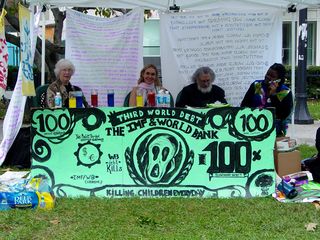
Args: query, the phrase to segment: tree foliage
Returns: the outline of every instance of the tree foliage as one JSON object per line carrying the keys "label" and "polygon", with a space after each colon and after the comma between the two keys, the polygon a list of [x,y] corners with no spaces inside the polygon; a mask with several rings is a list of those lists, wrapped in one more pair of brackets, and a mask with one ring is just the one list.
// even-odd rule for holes
{"label": "tree foliage", "polygon": [[[46,48],[45,53],[46,71],[49,72],[49,81],[54,78],[54,73],[53,71],[55,63],[64,55],[65,49],[61,42],[62,30],[63,22],[65,18],[65,12],[61,11],[58,9],[54,9],[53,12],[55,19],[55,32],[54,34],[55,38],[53,43],[45,39]],[[18,1],[8,1],[5,7],[7,13],[6,17],[7,23],[11,26],[6,28],[6,40],[11,43],[19,47],[20,47],[20,39],[19,34],[12,34],[12,30],[15,32],[20,32],[18,14]],[[42,39],[38,37],[36,45],[35,57],[34,64],[38,69],[41,69]]]}

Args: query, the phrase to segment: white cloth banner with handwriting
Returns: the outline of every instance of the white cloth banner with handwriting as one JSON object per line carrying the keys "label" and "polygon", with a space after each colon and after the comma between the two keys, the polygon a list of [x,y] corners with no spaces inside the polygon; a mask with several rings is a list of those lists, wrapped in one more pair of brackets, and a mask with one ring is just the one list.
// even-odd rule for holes
{"label": "white cloth banner with handwriting", "polygon": [[282,14],[281,9],[270,8],[253,5],[234,3],[234,1],[228,1],[217,4],[217,8],[206,11],[164,14],[160,16],[161,40],[160,38],[161,54],[162,78],[165,88],[166,86],[175,97],[183,87],[191,83],[191,76],[198,67],[205,66],[211,67],[216,74],[215,84],[221,87],[225,90],[227,102],[237,107],[241,102],[244,95],[252,82],[257,79],[263,79],[266,72],[271,65],[276,62],[281,63],[282,33]]}
{"label": "white cloth banner with handwriting", "polygon": [[[22,86],[23,64],[20,64],[17,79],[13,93],[4,119],[3,126],[3,138],[0,145],[0,167],[5,159],[8,152],[20,130],[23,120],[26,101],[26,96],[22,95]],[[31,49],[31,57],[30,61],[33,62],[36,46],[37,37],[39,32],[40,10],[32,17],[34,21],[30,21],[30,33],[31,45],[30,43]]]}
{"label": "white cloth banner with handwriting", "polygon": [[0,17],[0,97],[2,98],[6,90],[7,85],[8,67],[8,49],[5,34],[5,17],[6,13],[7,13],[5,9],[2,9]]}
{"label": "white cloth banner with handwriting", "polygon": [[115,96],[115,106],[122,106],[126,95],[137,83],[143,63],[143,30],[144,12],[142,8],[136,8],[124,16],[113,18],[102,18],[88,15],[68,9],[66,21],[66,58],[70,60],[74,63],[76,69],[71,81],[72,84],[81,87],[90,105],[90,90],[97,89],[99,98],[98,102],[99,106],[107,106],[107,90],[110,89],[114,90]]}

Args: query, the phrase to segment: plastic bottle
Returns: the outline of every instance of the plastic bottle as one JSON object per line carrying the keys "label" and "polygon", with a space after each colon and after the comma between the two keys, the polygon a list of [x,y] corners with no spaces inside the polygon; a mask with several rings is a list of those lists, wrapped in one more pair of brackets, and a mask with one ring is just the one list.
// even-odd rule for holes
{"label": "plastic bottle", "polygon": [[6,210],[11,209],[7,202],[6,198],[5,193],[2,193],[3,196],[1,197],[0,195],[0,210]]}
{"label": "plastic bottle", "polygon": [[62,98],[60,92],[57,92],[55,96],[55,107],[57,108],[61,108],[62,106]]}
{"label": "plastic bottle", "polygon": [[163,95],[163,107],[170,107],[170,95],[168,91],[165,91]]}
{"label": "plastic bottle", "polygon": [[159,91],[156,95],[156,106],[158,107],[162,107],[163,104],[163,100],[162,91]]}
{"label": "plastic bottle", "polygon": [[277,187],[277,189],[283,193],[284,193],[287,198],[291,199],[297,196],[298,194],[297,190],[289,183],[285,182],[287,181],[282,180]]}
{"label": "plastic bottle", "polygon": [[45,202],[44,196],[41,196],[40,204],[40,208],[45,208],[46,203]]}

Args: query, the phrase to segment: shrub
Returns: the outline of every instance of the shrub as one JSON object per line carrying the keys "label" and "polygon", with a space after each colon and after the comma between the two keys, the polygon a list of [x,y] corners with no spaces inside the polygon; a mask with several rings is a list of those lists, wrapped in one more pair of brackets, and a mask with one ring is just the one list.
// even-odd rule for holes
{"label": "shrub", "polygon": [[[306,89],[307,97],[310,98],[319,98],[320,96],[320,66],[309,66],[307,69]],[[287,73],[286,77],[287,79],[286,83],[290,88],[291,86],[291,66],[289,65],[286,66]],[[297,71],[297,66],[295,69],[295,73],[296,85],[297,85],[298,78]]]}

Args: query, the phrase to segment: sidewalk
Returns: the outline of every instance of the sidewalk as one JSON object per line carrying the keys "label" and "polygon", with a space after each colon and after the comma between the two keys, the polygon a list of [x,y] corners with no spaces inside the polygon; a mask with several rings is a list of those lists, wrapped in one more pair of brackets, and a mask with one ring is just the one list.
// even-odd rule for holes
{"label": "sidewalk", "polygon": [[[297,144],[306,144],[312,146],[316,145],[315,144],[315,138],[317,129],[320,127],[320,121],[315,121],[314,124],[309,124],[303,125],[293,124],[295,125],[290,124],[288,129],[287,136],[291,136],[290,137],[297,140]],[[2,129],[3,124],[3,120],[0,120],[0,140],[2,140],[3,136],[3,127]]]}
{"label": "sidewalk", "polygon": [[297,144],[306,144],[311,146],[315,146],[315,142],[316,132],[317,130],[320,126],[320,121],[314,121],[314,124],[293,124],[295,125],[290,124],[288,129],[287,136],[291,136],[290,137],[297,140]]}

